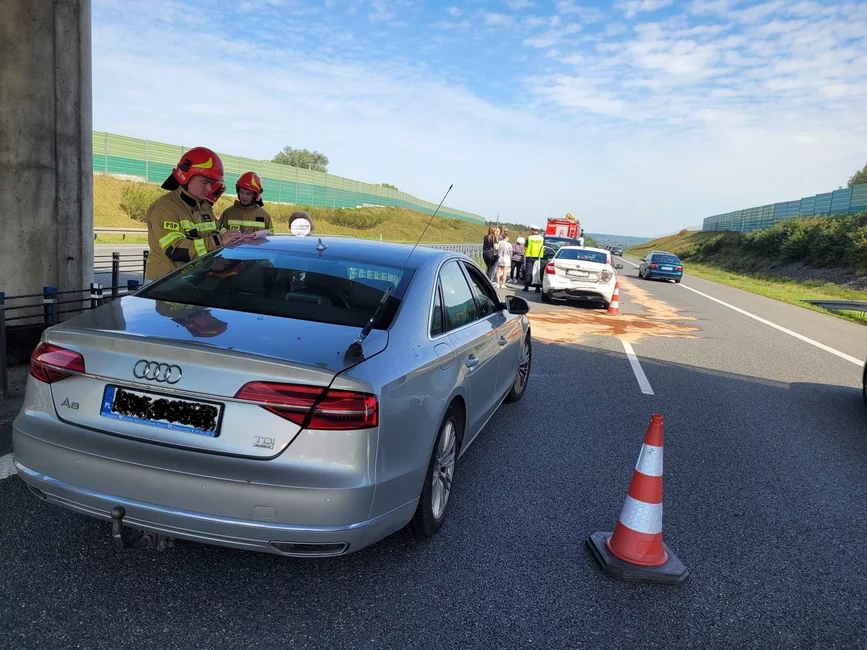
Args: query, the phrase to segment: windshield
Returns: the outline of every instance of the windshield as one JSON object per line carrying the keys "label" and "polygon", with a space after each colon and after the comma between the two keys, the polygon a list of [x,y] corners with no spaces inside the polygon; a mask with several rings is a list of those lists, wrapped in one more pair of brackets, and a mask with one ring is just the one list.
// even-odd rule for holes
{"label": "windshield", "polygon": [[544,244],[556,250],[557,250],[563,246],[574,245],[578,243],[576,239],[546,236],[544,239]]}
{"label": "windshield", "polygon": [[607,253],[583,249],[571,248],[559,249],[555,259],[563,259],[570,260],[585,261],[603,264],[607,264],[608,258]]}
{"label": "windshield", "polygon": [[269,249],[241,248],[225,248],[199,259],[145,287],[137,296],[150,299],[348,326],[361,327],[372,317],[386,289],[396,281],[397,287],[376,320],[375,329],[386,329],[393,319],[412,274],[408,268],[402,272],[397,268],[357,259],[336,259],[332,257]]}
{"label": "windshield", "polygon": [[676,256],[672,255],[664,255],[658,254],[652,256],[652,262],[656,263],[677,265],[681,263]]}

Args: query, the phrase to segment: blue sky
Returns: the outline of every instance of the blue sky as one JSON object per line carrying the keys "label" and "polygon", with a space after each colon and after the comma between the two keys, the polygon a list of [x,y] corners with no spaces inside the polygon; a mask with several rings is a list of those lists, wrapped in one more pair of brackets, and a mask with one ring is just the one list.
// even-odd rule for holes
{"label": "blue sky", "polygon": [[165,142],[202,145],[253,158],[270,158],[285,145],[320,150],[330,158],[330,172],[358,180],[391,183],[418,197],[436,202],[451,182],[455,185],[447,204],[492,218],[528,223],[573,211],[589,231],[652,237],[699,224],[707,215],[834,190],[867,161],[867,2],[814,0],[622,0],[614,1],[473,0],[440,3],[412,0],[213,0],[204,4],[171,0],[93,0],[94,128]]}

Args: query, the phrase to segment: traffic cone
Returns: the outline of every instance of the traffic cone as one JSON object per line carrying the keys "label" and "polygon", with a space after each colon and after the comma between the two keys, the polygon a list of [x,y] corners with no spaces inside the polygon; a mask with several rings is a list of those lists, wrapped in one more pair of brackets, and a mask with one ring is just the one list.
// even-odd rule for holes
{"label": "traffic cone", "polygon": [[614,315],[619,315],[619,282],[616,282],[612,298],[607,311],[607,314]]}
{"label": "traffic cone", "polygon": [[651,419],[620,516],[613,533],[603,532],[595,533],[588,538],[587,544],[594,557],[606,573],[618,578],[631,581],[670,583],[681,583],[689,576],[686,568],[663,541],[662,526],[663,452],[664,420],[662,415],[654,414]]}

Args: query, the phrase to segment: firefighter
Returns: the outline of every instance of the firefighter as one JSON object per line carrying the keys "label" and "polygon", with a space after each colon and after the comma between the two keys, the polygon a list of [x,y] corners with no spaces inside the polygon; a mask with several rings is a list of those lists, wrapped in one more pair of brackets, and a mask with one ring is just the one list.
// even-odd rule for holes
{"label": "firefighter", "polygon": [[[524,280],[524,284],[523,291],[528,291],[530,284],[533,284],[533,279],[535,267],[541,264],[541,260],[544,255],[544,239],[539,233],[540,228],[534,225],[530,225],[531,235],[528,237],[525,249]],[[540,285],[536,285],[536,294],[541,291]]]}
{"label": "firefighter", "polygon": [[204,147],[196,147],[186,152],[172,172],[162,185],[168,192],[153,203],[146,214],[146,221],[148,233],[149,253],[145,276],[146,281],[154,280],[184,264],[240,237],[240,233],[229,232],[222,235],[217,231],[217,224],[209,199],[223,183],[223,166],[218,154]]}
{"label": "firefighter", "polygon": [[260,177],[254,172],[249,171],[241,175],[236,185],[237,199],[234,204],[225,210],[219,219],[219,231],[235,230],[243,234],[249,234],[264,229],[270,234],[274,234],[271,216],[263,208],[262,194],[263,188]]}

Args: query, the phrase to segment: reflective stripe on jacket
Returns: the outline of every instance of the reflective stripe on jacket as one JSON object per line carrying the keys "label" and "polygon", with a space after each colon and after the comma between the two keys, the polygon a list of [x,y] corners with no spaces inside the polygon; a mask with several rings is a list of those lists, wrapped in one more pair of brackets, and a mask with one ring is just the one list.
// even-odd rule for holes
{"label": "reflective stripe on jacket", "polygon": [[149,255],[145,275],[146,280],[154,280],[186,263],[171,259],[166,252],[169,247],[186,250],[191,261],[221,246],[216,220],[209,203],[198,201],[180,187],[158,198],[149,208],[145,218],[148,232]]}
{"label": "reflective stripe on jacket", "polygon": [[237,230],[243,233],[252,233],[266,228],[270,234],[274,234],[272,219],[268,212],[255,203],[249,206],[243,206],[236,200],[234,204],[225,210],[222,214],[219,221],[219,228],[222,233],[228,230]]}

